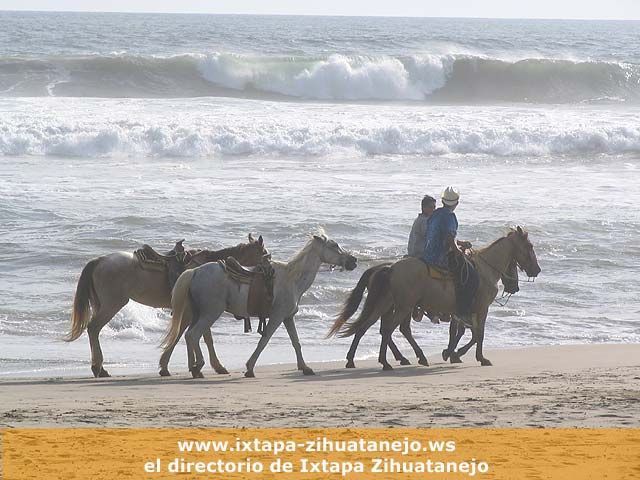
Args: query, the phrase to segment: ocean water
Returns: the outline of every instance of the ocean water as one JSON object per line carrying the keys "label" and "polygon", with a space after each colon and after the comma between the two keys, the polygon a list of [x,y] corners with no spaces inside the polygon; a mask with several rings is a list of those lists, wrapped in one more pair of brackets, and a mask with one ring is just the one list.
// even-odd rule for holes
{"label": "ocean water", "polygon": [[[243,241],[248,233],[261,234],[276,259],[287,259],[303,246],[309,233],[319,226],[360,260],[355,272],[322,271],[302,301],[296,321],[307,361],[339,360],[345,357],[350,339],[323,339],[347,294],[368,266],[401,257],[423,194],[437,195],[449,183],[462,190],[459,236],[481,247],[502,235],[514,224],[528,228],[543,272],[534,284],[521,281],[521,291],[505,305],[491,308],[486,335],[487,357],[494,348],[565,343],[640,342],[638,286],[640,217],[640,22],[618,22],[118,14],[0,13],[0,376],[89,375],[89,350],[86,335],[69,345],[60,340],[67,330],[75,286],[82,267],[93,257],[150,243],[162,251],[182,237],[190,247],[222,248]],[[107,370],[117,373],[154,371],[160,354],[157,344],[169,321],[168,312],[130,303],[110,322],[101,335]],[[220,357],[229,368],[241,368],[257,344],[257,334],[242,334],[242,323],[225,316],[213,328]],[[438,355],[447,340],[447,325],[413,324],[417,339],[431,357]],[[260,358],[259,364],[290,362],[296,357],[282,328]],[[374,327],[361,343],[359,358],[377,355],[379,337]],[[186,371],[182,345],[174,353],[173,371]],[[397,341],[408,357],[414,356],[404,340]]]}

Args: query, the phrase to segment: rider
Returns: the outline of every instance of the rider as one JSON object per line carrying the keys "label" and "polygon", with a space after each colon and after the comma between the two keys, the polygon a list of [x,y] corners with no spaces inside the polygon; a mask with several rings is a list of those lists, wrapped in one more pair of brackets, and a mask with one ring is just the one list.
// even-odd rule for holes
{"label": "rider", "polygon": [[429,219],[436,207],[436,199],[428,195],[425,195],[421,202],[421,212],[417,217],[414,222],[409,236],[407,254],[412,257],[421,257],[423,253],[426,242],[427,230],[427,224]]}
{"label": "rider", "polygon": [[[407,252],[407,256],[421,258],[426,241],[428,220],[436,208],[436,199],[426,194],[421,201],[421,212],[414,221],[409,237]],[[420,306],[416,306],[412,316],[414,320],[420,322],[424,313]],[[439,323],[438,317],[427,311],[427,315],[433,323]]]}
{"label": "rider", "polygon": [[454,279],[456,286],[456,297],[458,313],[464,315],[471,314],[470,310],[478,283],[477,273],[460,248],[465,249],[471,248],[470,242],[456,241],[458,222],[454,211],[458,205],[460,196],[458,191],[454,187],[450,186],[443,191],[441,198],[443,206],[435,210],[429,219],[428,224],[426,244],[422,258],[425,263],[436,266],[445,270],[451,270],[454,275]]}

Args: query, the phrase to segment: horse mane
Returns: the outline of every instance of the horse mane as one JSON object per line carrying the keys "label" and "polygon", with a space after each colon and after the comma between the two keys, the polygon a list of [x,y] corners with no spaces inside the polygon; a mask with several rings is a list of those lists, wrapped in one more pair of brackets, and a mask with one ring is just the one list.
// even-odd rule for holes
{"label": "horse mane", "polygon": [[287,269],[293,278],[300,276],[304,273],[305,263],[303,260],[308,254],[313,247],[314,238],[318,236],[326,240],[327,236],[326,232],[323,227],[319,226],[315,231],[309,234],[309,238],[306,244],[285,264]]}
{"label": "horse mane", "polygon": [[193,256],[198,256],[200,255],[205,256],[208,262],[216,261],[225,259],[230,256],[236,256],[238,252],[242,251],[247,248],[252,244],[249,243],[239,243],[238,245],[231,247],[224,248],[220,250],[206,250],[196,251]]}
{"label": "horse mane", "polygon": [[515,232],[515,230],[511,230],[510,232],[503,236],[498,238],[488,245],[477,250],[476,251],[477,254],[480,254],[485,251],[489,249],[498,243],[507,238],[513,233]]}
{"label": "horse mane", "polygon": [[313,237],[314,236],[318,236],[326,239],[327,238],[328,238],[325,230],[324,227],[320,226],[317,226],[315,232],[313,232],[309,235],[312,239]]}
{"label": "horse mane", "polygon": [[[476,251],[477,255],[489,249],[501,241],[506,239],[510,236],[517,233],[516,229],[510,226],[509,230],[506,235],[503,236],[495,240],[490,244],[477,250]],[[525,229],[523,232],[526,233]]]}

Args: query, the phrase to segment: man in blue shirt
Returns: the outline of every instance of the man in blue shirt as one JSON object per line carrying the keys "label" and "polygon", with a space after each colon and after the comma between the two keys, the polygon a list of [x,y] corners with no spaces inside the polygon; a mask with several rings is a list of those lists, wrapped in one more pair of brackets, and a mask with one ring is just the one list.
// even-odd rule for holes
{"label": "man in blue shirt", "polygon": [[[436,266],[446,270],[449,270],[447,254],[451,248],[457,248],[455,240],[457,234],[458,224],[457,218],[454,212],[459,202],[459,193],[455,188],[450,186],[445,189],[441,198],[443,206],[435,210],[429,219],[426,238],[426,242],[422,259],[428,264]],[[467,246],[467,242],[458,242],[463,247]]]}
{"label": "man in blue shirt", "polygon": [[[454,187],[449,186],[443,191],[441,199],[443,206],[435,210],[428,221],[426,245],[422,259],[429,265],[433,265],[446,270],[451,270],[454,275],[456,291],[457,314],[466,316],[471,313],[471,308],[479,282],[478,274],[473,266],[458,247],[470,248],[471,244],[467,242],[456,241],[458,222],[454,211],[458,204],[460,195]],[[465,275],[461,274],[465,267]],[[462,276],[466,282],[462,284]]]}

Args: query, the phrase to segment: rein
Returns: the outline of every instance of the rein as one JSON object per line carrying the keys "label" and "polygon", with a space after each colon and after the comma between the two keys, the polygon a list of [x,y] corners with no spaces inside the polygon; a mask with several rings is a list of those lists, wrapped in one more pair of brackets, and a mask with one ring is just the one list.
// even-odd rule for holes
{"label": "rein", "polygon": [[504,290],[501,296],[501,297],[494,299],[492,303],[494,303],[502,307],[505,307],[509,301],[512,295],[511,293],[505,293]]}
{"label": "rein", "polygon": [[[488,266],[496,272],[500,274],[500,276],[505,278],[509,280],[518,282],[519,281],[518,277],[514,277],[510,275],[507,274],[506,271],[502,271],[493,265],[485,259],[479,254],[478,254],[473,258],[477,258],[481,260]],[[516,262],[517,266],[522,269],[518,263]]]}
{"label": "rein", "polygon": [[[499,298],[495,298],[492,302],[500,306],[501,307],[505,307],[509,301],[512,295],[511,293],[505,293],[504,290]],[[477,255],[477,257],[481,259],[484,263],[497,272],[503,277],[507,279],[512,281],[519,282],[519,279],[511,276],[505,273],[507,272],[502,272],[497,268],[492,265],[485,259]],[[516,261],[516,265],[519,266]]]}

